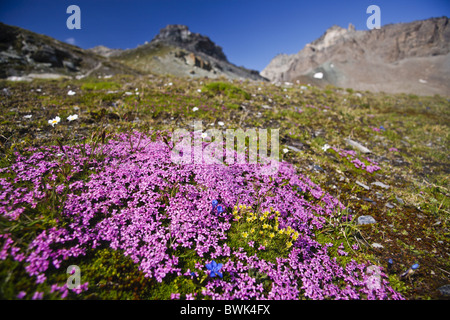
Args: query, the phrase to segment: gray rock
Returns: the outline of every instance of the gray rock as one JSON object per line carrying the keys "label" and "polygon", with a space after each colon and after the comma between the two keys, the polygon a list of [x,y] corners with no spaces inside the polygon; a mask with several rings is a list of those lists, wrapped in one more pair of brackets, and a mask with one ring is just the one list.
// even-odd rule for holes
{"label": "gray rock", "polygon": [[318,171],[322,171],[323,173],[324,169],[318,165],[314,165],[313,168],[314,170]]}
{"label": "gray rock", "polygon": [[449,296],[450,296],[450,284],[449,284],[442,286],[438,288],[438,289],[442,295]]}
{"label": "gray rock", "polygon": [[398,203],[403,204],[404,204],[404,200],[396,196],[396,199]]}
{"label": "gray rock", "polygon": [[65,67],[71,71],[77,71],[79,70],[77,66],[71,61],[63,61],[63,63],[64,67]]}
{"label": "gray rock", "polygon": [[356,185],[357,184],[367,190],[370,190],[370,187],[358,181],[356,181]]}
{"label": "gray rock", "polygon": [[385,206],[390,209],[393,209],[394,207],[392,204],[388,203],[386,203]]}
{"label": "gray rock", "polygon": [[372,245],[371,246],[375,248],[380,249],[384,248],[384,246],[378,243],[372,243]]}
{"label": "gray rock", "polygon": [[366,216],[362,216],[358,217],[357,221],[358,225],[361,225],[372,224],[376,223],[376,221],[373,217],[369,215],[364,215]]}
{"label": "gray rock", "polygon": [[300,152],[301,152],[301,150],[293,146],[287,146],[287,148],[293,151]]}
{"label": "gray rock", "polygon": [[362,197],[362,200],[372,203],[375,203],[375,201],[371,199],[366,197]]}
{"label": "gray rock", "polygon": [[371,153],[371,151],[367,148],[361,144],[355,141],[348,138],[344,140],[346,141],[345,142],[351,146],[358,149],[360,151],[364,153]]}
{"label": "gray rock", "polygon": [[379,181],[372,183],[372,185],[375,185],[385,189],[389,189],[390,187],[390,186],[385,184],[381,182],[377,182]]}
{"label": "gray rock", "polygon": [[11,93],[8,88],[3,88],[1,92],[1,94],[7,96],[11,96]]}

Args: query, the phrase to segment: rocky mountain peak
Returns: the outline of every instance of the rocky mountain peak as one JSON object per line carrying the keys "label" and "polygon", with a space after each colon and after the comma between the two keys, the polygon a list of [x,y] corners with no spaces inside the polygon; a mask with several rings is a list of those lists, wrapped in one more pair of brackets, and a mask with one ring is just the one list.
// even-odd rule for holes
{"label": "rocky mountain peak", "polygon": [[293,81],[301,81],[321,86],[330,84],[335,86],[360,90],[381,91],[393,93],[403,92],[427,95],[439,94],[448,96],[450,92],[450,39],[450,26],[448,17],[440,17],[406,23],[390,24],[374,30],[355,30],[354,26],[350,24],[348,28],[333,26],[327,30],[321,37],[307,45],[297,53],[289,56],[276,56],[260,74],[274,82]]}
{"label": "rocky mountain peak", "polygon": [[163,42],[183,48],[195,53],[202,53],[222,61],[228,61],[221,47],[215,44],[209,37],[196,33],[191,32],[187,26],[183,25],[167,25],[166,27],[160,30],[159,34],[155,36],[151,43]]}
{"label": "rocky mountain peak", "polygon": [[157,40],[161,40],[175,42],[187,42],[189,41],[189,37],[191,34],[191,32],[186,25],[167,25],[166,27],[161,29],[159,34],[153,39]]}
{"label": "rocky mountain peak", "polygon": [[313,48],[316,50],[322,50],[335,44],[339,41],[344,38],[346,34],[352,31],[354,30],[354,26],[353,29],[349,26],[348,30],[337,25],[333,25],[333,26],[326,30],[326,31],[321,37],[306,46],[308,46]]}

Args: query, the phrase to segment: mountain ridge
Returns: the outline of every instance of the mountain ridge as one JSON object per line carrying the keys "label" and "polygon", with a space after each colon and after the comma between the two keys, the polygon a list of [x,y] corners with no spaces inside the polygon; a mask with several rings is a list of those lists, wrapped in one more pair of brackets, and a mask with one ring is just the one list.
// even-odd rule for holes
{"label": "mountain ridge", "polygon": [[161,30],[150,42],[132,49],[113,49],[100,45],[89,49],[85,49],[18,27],[5,24],[0,22],[0,77],[12,80],[31,80],[35,78],[42,78],[51,79],[68,77],[81,78],[92,75],[100,77],[121,74],[141,75],[150,74],[169,74],[177,76],[243,79],[266,81],[257,71],[239,67],[229,62],[221,48],[207,37],[197,33],[190,32],[187,26],[179,25],[169,25]]}
{"label": "mountain ridge", "polygon": [[298,81],[321,86],[331,85],[358,90],[382,91],[390,93],[415,93],[425,95],[439,94],[449,96],[450,70],[450,25],[447,17],[440,17],[406,23],[386,25],[379,29],[369,30],[355,30],[351,24],[347,30],[336,25],[329,28],[321,37],[307,45],[294,55],[277,55],[260,74],[274,82]]}
{"label": "mountain ridge", "polygon": [[74,45],[69,44],[55,39],[51,37],[33,32],[19,27],[7,25],[0,22],[0,78],[6,78],[24,80],[35,78],[81,77],[91,74],[111,74],[122,73],[136,75],[140,73],[122,64],[110,60]]}
{"label": "mountain ridge", "polygon": [[232,79],[248,79],[260,81],[268,81],[258,71],[236,66],[228,60],[221,47],[214,43],[209,37],[196,33],[191,32],[187,26],[183,25],[167,25],[149,42],[132,49],[124,50],[110,57],[116,61],[119,61],[142,72],[153,72],[159,74],[171,74],[177,76],[205,77],[216,78],[223,76]]}

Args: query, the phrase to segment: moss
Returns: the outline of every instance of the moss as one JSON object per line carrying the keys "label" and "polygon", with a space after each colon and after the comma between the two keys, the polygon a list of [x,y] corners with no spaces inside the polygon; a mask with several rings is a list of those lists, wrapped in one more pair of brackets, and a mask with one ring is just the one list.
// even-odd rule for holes
{"label": "moss", "polygon": [[244,99],[249,100],[251,96],[250,95],[249,93],[236,86],[229,83],[221,82],[214,82],[208,84],[204,86],[204,90],[206,91],[208,95],[213,96],[218,94],[226,96],[229,98],[234,99]]}
{"label": "moss", "polygon": [[94,91],[101,90],[116,90],[120,88],[121,86],[120,84],[113,82],[108,82],[100,81],[98,82],[91,82],[83,83],[81,87],[82,90]]}

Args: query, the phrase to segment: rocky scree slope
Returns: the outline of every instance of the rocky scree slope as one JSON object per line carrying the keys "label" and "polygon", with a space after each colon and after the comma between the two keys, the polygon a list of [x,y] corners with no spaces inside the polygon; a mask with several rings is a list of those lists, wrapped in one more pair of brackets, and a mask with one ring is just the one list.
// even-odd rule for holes
{"label": "rocky scree slope", "polygon": [[158,35],[150,42],[133,49],[111,49],[101,45],[87,50],[57,40],[50,37],[32,32],[21,28],[0,23],[0,78],[5,78],[11,80],[30,80],[36,78],[42,78],[51,79],[65,77],[83,78],[89,76],[109,77],[118,74],[140,75],[145,74],[159,74],[179,76],[239,79],[249,79],[262,81],[268,80],[260,76],[259,72],[236,66],[228,61],[221,47],[212,42],[208,37],[195,33],[190,32],[186,26],[178,25],[170,25],[162,29]]}
{"label": "rocky scree slope", "polygon": [[88,75],[101,75],[130,74],[137,75],[138,73],[131,68],[117,62],[108,60],[103,57],[73,45],[62,42],[50,37],[32,32],[21,28],[0,23],[0,78],[8,78],[11,80],[29,80],[35,78],[47,78],[76,77],[81,78]]}

